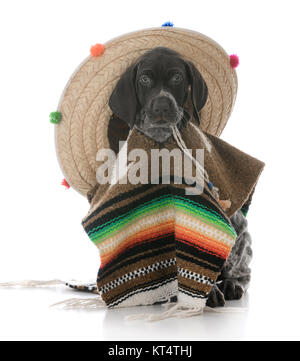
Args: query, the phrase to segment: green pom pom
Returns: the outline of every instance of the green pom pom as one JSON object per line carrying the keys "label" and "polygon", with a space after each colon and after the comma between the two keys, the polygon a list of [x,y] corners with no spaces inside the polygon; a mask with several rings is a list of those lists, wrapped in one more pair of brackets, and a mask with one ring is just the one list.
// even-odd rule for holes
{"label": "green pom pom", "polygon": [[51,112],[50,115],[50,122],[54,124],[56,124],[60,122],[62,117],[61,113],[56,111],[57,112]]}

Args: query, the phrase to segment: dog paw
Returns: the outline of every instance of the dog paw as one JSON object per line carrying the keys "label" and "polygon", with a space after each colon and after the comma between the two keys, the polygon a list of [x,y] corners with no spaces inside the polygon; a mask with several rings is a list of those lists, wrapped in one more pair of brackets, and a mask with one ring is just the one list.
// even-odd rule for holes
{"label": "dog paw", "polygon": [[235,281],[227,279],[226,279],[222,281],[222,282],[219,286],[220,289],[223,293],[225,300],[237,300],[241,298],[243,296],[244,292],[243,288]]}
{"label": "dog paw", "polygon": [[206,303],[206,306],[213,308],[216,307],[221,307],[225,305],[225,301],[223,293],[220,290],[217,285],[214,285],[210,293]]}

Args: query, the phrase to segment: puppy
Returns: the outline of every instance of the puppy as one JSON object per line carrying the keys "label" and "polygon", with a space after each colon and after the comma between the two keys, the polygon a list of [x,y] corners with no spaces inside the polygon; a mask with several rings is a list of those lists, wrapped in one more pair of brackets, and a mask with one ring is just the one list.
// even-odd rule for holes
{"label": "puppy", "polygon": [[[171,127],[175,125],[179,129],[190,120],[191,115],[186,107],[189,91],[191,100],[194,119],[200,123],[199,114],[206,102],[208,93],[206,84],[200,73],[192,63],[181,58],[178,53],[170,49],[161,46],[147,52],[125,71],[119,80],[110,97],[109,104],[113,114],[109,124],[108,135],[111,148],[117,153],[119,140],[126,140],[130,129],[135,127],[144,134],[162,145],[173,135]],[[208,298],[207,305],[211,307],[223,306],[226,300],[240,299],[246,290],[250,280],[250,273],[249,264],[252,256],[250,235],[247,231],[247,222],[240,210],[231,219],[232,224],[236,230],[238,237],[229,257],[224,265],[220,275]]]}
{"label": "puppy", "polygon": [[[171,127],[176,125],[179,129],[185,122],[189,120],[190,115],[185,107],[190,87],[194,118],[199,122],[199,118],[198,114],[204,105],[207,99],[207,87],[201,75],[192,63],[184,60],[175,51],[161,46],[147,52],[135,63],[127,69],[120,79],[112,93],[109,101],[109,105],[115,115],[126,123],[130,129],[134,126],[146,135],[159,143],[163,143],[171,136],[172,132]],[[109,134],[109,138],[115,140],[114,129],[111,129],[117,122],[110,122]],[[124,129],[124,123],[121,127]]]}

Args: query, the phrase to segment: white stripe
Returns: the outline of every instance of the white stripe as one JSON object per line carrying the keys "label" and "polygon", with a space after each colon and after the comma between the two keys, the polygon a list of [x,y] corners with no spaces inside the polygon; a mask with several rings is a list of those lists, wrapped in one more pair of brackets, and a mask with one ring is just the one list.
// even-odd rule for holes
{"label": "white stripe", "polygon": [[120,277],[104,285],[100,288],[101,293],[105,293],[129,281],[134,279],[145,275],[158,270],[170,267],[171,266],[176,264],[176,258],[172,258],[172,259],[165,260],[161,262],[157,262],[146,267],[143,267],[128,273],[127,273]]}
{"label": "white stripe", "polygon": [[208,277],[194,272],[189,270],[178,267],[178,274],[183,277],[186,278],[191,279],[199,283],[205,284],[213,286],[214,282],[213,280]]}

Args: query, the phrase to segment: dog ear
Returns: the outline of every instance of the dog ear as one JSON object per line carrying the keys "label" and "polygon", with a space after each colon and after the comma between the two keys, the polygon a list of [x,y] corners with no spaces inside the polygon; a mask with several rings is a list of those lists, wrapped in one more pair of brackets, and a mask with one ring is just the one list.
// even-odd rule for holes
{"label": "dog ear", "polygon": [[191,87],[191,98],[193,106],[193,113],[194,117],[198,122],[200,124],[199,112],[204,106],[206,102],[208,94],[208,91],[207,86],[205,82],[197,68],[196,68],[192,62],[187,61],[186,63],[187,67],[187,70]]}
{"label": "dog ear", "polygon": [[137,64],[132,64],[134,65],[129,66],[127,70],[121,76],[114,89],[110,97],[109,101],[109,105],[113,113],[118,117],[123,120],[128,124],[131,129],[135,124],[138,105],[135,82],[136,80],[136,76]]}

